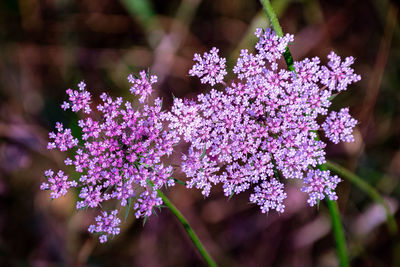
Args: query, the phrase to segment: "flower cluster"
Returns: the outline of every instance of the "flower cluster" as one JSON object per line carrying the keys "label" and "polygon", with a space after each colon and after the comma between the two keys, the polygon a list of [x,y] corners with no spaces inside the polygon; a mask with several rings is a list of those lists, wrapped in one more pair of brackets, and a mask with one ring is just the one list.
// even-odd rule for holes
{"label": "flower cluster", "polygon": [[128,77],[128,81],[132,84],[132,86],[129,91],[133,94],[139,95],[140,97],[139,99],[140,103],[144,103],[148,96],[151,95],[152,91],[152,84],[156,83],[157,81],[157,76],[153,75],[149,77],[145,71],[141,71],[139,74],[141,78],[135,78],[131,73]]}
{"label": "flower cluster", "polygon": [[90,105],[91,101],[91,95],[86,89],[86,85],[83,81],[78,84],[79,91],[75,90],[69,89],[65,92],[69,95],[69,102],[64,101],[64,103],[60,106],[65,110],[70,109],[74,112],[77,112],[83,109],[85,113],[89,114],[91,111]]}
{"label": "flower cluster", "polygon": [[357,120],[351,117],[349,113],[349,108],[343,108],[338,112],[332,111],[325,121],[322,125],[322,127],[325,132],[325,134],[330,141],[337,144],[341,141],[346,142],[354,142],[354,138],[352,134],[353,128],[357,125]]}
{"label": "flower cluster", "polygon": [[46,170],[45,175],[48,181],[48,183],[45,182],[40,185],[41,190],[52,190],[51,195],[50,193],[51,198],[55,199],[66,194],[69,188],[78,186],[76,181],[69,181],[68,179],[68,175],[65,175],[63,171],[61,170],[55,175],[54,176],[54,171],[50,170]]}
{"label": "flower cluster", "polygon": [[287,194],[283,190],[283,184],[276,180],[277,179],[273,179],[269,182],[264,180],[259,186],[256,186],[254,190],[256,192],[250,196],[250,201],[259,205],[261,209],[262,213],[267,213],[270,209],[274,209],[278,212],[283,212],[285,207],[282,203],[285,198],[286,198]]}
{"label": "flower cluster", "polygon": [[118,210],[112,210],[109,215],[106,211],[102,211],[102,215],[96,216],[95,220],[97,224],[95,225],[90,225],[88,229],[89,233],[99,233],[102,235],[98,238],[102,244],[108,240],[108,235],[113,235],[111,236],[117,235],[120,233],[120,229],[118,226],[120,225],[121,221],[117,216],[118,212]]}
{"label": "flower cluster", "polygon": [[71,133],[71,129],[65,129],[64,131],[63,124],[58,122],[56,124],[57,133],[51,132],[49,133],[49,137],[50,139],[54,139],[53,142],[49,142],[47,148],[48,149],[52,149],[59,148],[61,152],[62,151],[66,151],[78,145],[78,139],[73,137]]}
{"label": "flower cluster", "polygon": [[189,72],[189,75],[194,76],[201,78],[201,83],[206,84],[204,83],[208,83],[213,86],[218,83],[222,82],[224,77],[227,73],[225,69],[226,67],[225,63],[227,59],[219,57],[218,53],[219,51],[217,48],[213,47],[209,53],[205,52],[202,58],[200,54],[194,54],[194,61],[198,61],[192,68]]}
{"label": "flower cluster", "polygon": [[[162,204],[162,200],[157,194],[157,190],[164,186],[174,186],[174,180],[170,177],[173,170],[172,166],[166,165],[161,161],[162,157],[171,155],[174,145],[180,141],[175,131],[166,129],[164,121],[165,112],[161,110],[162,100],[157,98],[152,105],[148,103],[142,105],[142,109],[134,109],[131,102],[118,98],[114,99],[105,93],[100,96],[102,103],[97,106],[97,113],[92,112],[85,118],[79,120],[78,124],[82,131],[82,144],[78,146],[78,139],[72,137],[70,129],[64,129],[62,123],[57,123],[58,134],[50,133],[50,138],[54,140],[47,145],[49,149],[57,148],[62,151],[70,150],[74,156],[65,160],[65,165],[72,165],[80,177],[75,181],[68,181],[66,175],[60,170],[55,177],[53,171],[48,170],[45,174],[49,181],[40,187],[44,190],[52,190],[51,197],[56,198],[66,194],[67,190],[71,187],[80,187],[79,200],[76,205],[77,209],[88,208],[101,208],[104,201],[119,202],[120,206],[127,206],[127,209],[133,209],[137,218],[151,215],[154,207]],[[102,232],[101,242],[105,242],[109,234],[115,235],[119,232],[117,214],[116,210],[109,215],[105,212],[96,219],[98,225],[89,227],[89,232]],[[87,105],[91,102],[90,94],[85,91],[81,82],[79,91],[74,91],[69,103],[64,103],[63,107],[71,107],[74,112],[82,109],[87,113],[91,108]],[[147,96],[151,93],[151,85],[157,79],[153,75],[148,81],[145,72],[140,72],[141,80],[129,78],[136,90],[130,89],[141,97],[141,102],[145,101]],[[66,93],[71,92],[71,88]]]}
{"label": "flower cluster", "polygon": [[303,181],[304,185],[301,190],[309,194],[308,202],[310,206],[314,206],[318,201],[324,199],[326,195],[330,200],[337,200],[337,196],[334,190],[341,179],[337,176],[332,176],[329,171],[322,171],[318,169],[309,171]]}
{"label": "flower cluster", "polygon": [[[188,74],[201,78],[201,82],[212,85],[223,84],[225,88],[221,92],[213,88],[207,93],[198,95],[196,100],[175,98],[170,112],[162,111],[162,101],[158,97],[151,106],[147,100],[158,77],[148,75],[145,71],[139,72],[140,78],[129,75],[128,80],[132,85],[130,92],[138,95],[142,108],[134,109],[131,102],[118,98],[114,99],[105,93],[100,96],[102,102],[93,113],[90,107],[91,95],[86,90],[83,81],[78,85],[79,90],[68,89],[69,102],[63,102],[62,109],[83,110],[88,116],[77,123],[82,131],[82,145],[60,122],[56,125],[57,133],[50,133],[49,149],[57,148],[62,151],[72,150],[74,157],[65,159],[65,164],[73,166],[79,175],[78,181],[69,181],[61,170],[55,175],[51,169],[45,172],[48,182],[42,184],[41,189],[52,191],[51,197],[56,198],[66,194],[70,187],[80,187],[78,208],[101,208],[106,200],[134,210],[136,218],[151,216],[155,207],[163,204],[157,192],[161,187],[174,185],[171,166],[164,164],[162,158],[171,155],[174,145],[178,144],[181,138],[189,144],[189,150],[182,156],[181,169],[189,179],[186,183],[187,187],[200,189],[204,196],[208,196],[213,186],[221,184],[225,195],[229,197],[251,189],[250,202],[257,204],[263,213],[275,210],[280,213],[284,212],[286,195],[284,187],[284,179],[294,178],[303,180],[302,191],[308,194],[308,204],[313,206],[326,197],[332,200],[337,199],[335,189],[340,179],[329,172],[319,170],[320,165],[325,163],[325,142],[318,139],[318,131],[323,129],[327,138],[335,143],[355,141],[351,132],[358,122],[349,115],[348,108],[328,114],[333,96],[347,89],[348,85],[361,80],[351,67],[355,59],[348,57],[343,61],[333,52],[329,54],[327,66],[322,65],[319,58],[306,59],[293,63],[294,72],[279,67],[279,62],[289,43],[293,41],[293,35],[278,36],[271,30],[257,29],[255,34],[259,38],[254,55],[246,49],[242,50],[233,71],[238,78],[227,85],[224,81],[226,60],[218,55],[219,50],[214,48],[208,53],[194,55],[195,64]],[[116,209],[108,213],[104,211],[96,219],[96,224],[89,227],[90,233],[101,233],[100,241],[104,242],[120,232],[118,213]],[[323,125],[319,124],[319,116],[328,116]]]}
{"label": "flower cluster", "polygon": [[331,52],[328,56],[329,61],[328,66],[322,66],[321,73],[321,84],[328,86],[330,90],[334,90],[341,91],[346,90],[348,85],[361,79],[361,76],[354,73],[354,70],[350,67],[354,62],[354,57],[347,57],[343,63],[340,57],[333,52]]}
{"label": "flower cluster", "polygon": [[[169,118],[171,128],[176,130],[190,145],[188,153],[182,156],[181,168],[188,178],[187,188],[195,187],[201,190],[203,195],[208,196],[212,187],[217,184],[222,184],[225,195],[229,197],[247,190],[253,190],[250,201],[259,205],[262,212],[273,210],[283,212],[285,207],[282,201],[287,197],[284,188],[283,179],[293,178],[302,179],[304,184],[303,191],[309,194],[308,204],[313,205],[327,194],[330,199],[336,199],[334,190],[340,179],[335,176],[331,176],[329,172],[318,172],[317,167],[326,162],[324,149],[326,144],[318,138],[317,132],[322,128],[316,119],[320,116],[327,115],[332,95],[345,90],[348,85],[361,79],[350,67],[354,60],[350,57],[343,62],[336,54],[332,53],[328,56],[328,67],[321,66],[319,58],[307,59],[294,63],[295,72],[279,68],[278,63],[289,42],[293,41],[293,35],[278,37],[273,31],[257,29],[256,34],[259,40],[255,47],[257,52],[253,55],[247,50],[242,50],[233,70],[238,79],[221,91],[213,89],[208,93],[199,95],[196,101],[175,99]],[[344,110],[337,114],[333,112],[323,127],[331,140],[351,140],[351,132],[356,122]],[[201,70],[219,70],[222,59],[214,60],[200,60],[199,56],[195,54],[195,61],[201,62]],[[214,80],[215,72],[205,71],[198,75],[204,81]],[[200,67],[198,62],[190,72],[191,76]],[[213,49],[209,54],[205,53],[205,58],[215,55],[217,50]]]}
{"label": "flower cluster", "polygon": [[276,62],[277,59],[281,58],[281,57],[289,43],[294,41],[294,36],[290,34],[286,34],[286,35],[282,37],[278,37],[269,27],[265,31],[261,28],[257,28],[255,34],[259,39],[258,43],[254,46],[257,50],[260,57],[270,62],[271,63]]}

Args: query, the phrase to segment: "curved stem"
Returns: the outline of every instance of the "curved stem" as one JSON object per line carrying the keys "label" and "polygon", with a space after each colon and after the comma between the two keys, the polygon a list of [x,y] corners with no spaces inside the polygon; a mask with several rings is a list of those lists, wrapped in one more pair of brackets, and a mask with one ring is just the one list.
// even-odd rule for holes
{"label": "curved stem", "polygon": [[349,266],[349,262],[347,254],[346,243],[345,239],[342,225],[339,212],[338,206],[336,201],[329,200],[327,197],[326,200],[330,212],[333,230],[336,242],[337,251],[339,259],[339,263],[341,267],[345,267]]}
{"label": "curved stem", "polygon": [[397,225],[389,206],[383,198],[378,192],[378,191],[362,179],[350,171],[339,165],[333,162],[327,161],[326,165],[328,169],[329,169],[354,184],[360,189],[365,192],[368,196],[376,202],[383,206],[385,210],[387,219],[387,223],[390,233],[394,235],[398,233]]}
{"label": "curved stem", "polygon": [[171,211],[181,223],[190,237],[193,243],[201,255],[208,265],[212,267],[216,267],[217,265],[216,263],[201,242],[197,235],[189,224],[187,220],[183,215],[169,199],[159,190],[157,190],[158,195],[161,197],[164,203]]}

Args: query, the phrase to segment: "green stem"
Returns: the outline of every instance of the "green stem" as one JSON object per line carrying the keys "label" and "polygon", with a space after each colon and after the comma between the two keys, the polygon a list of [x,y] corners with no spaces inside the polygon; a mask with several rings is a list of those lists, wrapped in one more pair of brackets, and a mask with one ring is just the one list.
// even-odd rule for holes
{"label": "green stem", "polygon": [[[278,20],[275,12],[269,0],[260,0],[261,3],[271,23],[271,25],[274,31],[279,37],[283,37],[283,32]],[[283,54],[285,61],[287,64],[288,70],[293,71],[295,71],[293,64],[294,64],[294,61],[290,51],[288,47],[286,47],[285,51]]]}
{"label": "green stem", "polygon": [[[345,238],[337,204],[336,202],[331,200],[327,199],[327,201],[330,212],[336,243],[337,250],[340,264],[341,267],[345,267],[349,266],[349,263],[347,254]],[[277,35],[281,37],[283,36],[283,32],[275,13],[269,0],[260,0],[261,3],[271,23],[273,29]],[[294,62],[293,58],[288,47],[286,49],[283,55],[286,63],[289,70],[295,71],[293,64]],[[322,164],[317,167],[321,170],[326,170],[327,168],[326,164]]]}
{"label": "green stem", "polygon": [[341,267],[345,267],[349,266],[349,262],[347,254],[346,243],[343,230],[338,207],[337,202],[335,201],[329,200],[327,197],[326,201],[330,211],[333,230],[336,242],[337,251],[339,259],[339,263]]}
{"label": "green stem", "polygon": [[[343,267],[347,267],[349,266],[349,262],[346,247],[346,243],[342,224],[337,203],[336,201],[332,201],[327,196],[326,201],[329,208],[332,224],[334,236],[335,236],[336,246],[340,266]],[[324,171],[326,171],[328,168],[327,164],[323,164],[317,166],[319,170]],[[317,134],[317,140],[319,140],[319,136]]]}
{"label": "green stem", "polygon": [[385,210],[387,218],[387,222],[388,228],[391,234],[394,235],[398,233],[397,225],[389,206],[383,198],[378,192],[378,191],[362,179],[350,171],[333,162],[327,161],[326,166],[332,171],[354,184],[368,195],[372,199],[377,203],[383,206]]}
{"label": "green stem", "polygon": [[[338,174],[342,177],[347,179],[357,186],[372,198],[376,202],[382,205],[385,210],[387,218],[387,223],[389,231],[392,235],[396,235],[398,232],[398,228],[395,220],[393,214],[392,214],[388,205],[378,192],[371,186],[362,179],[353,173],[342,167],[334,163],[327,161],[329,162],[318,167],[323,170],[329,169]],[[262,4],[267,15],[271,22],[271,26],[278,36],[283,36],[283,32],[275,13],[269,0],[260,0],[261,4]],[[345,248],[345,241],[343,231],[334,229],[337,245],[339,257],[346,257],[347,260],[341,259],[341,263],[348,263],[347,256],[345,255],[346,251],[342,250]],[[283,55],[289,70],[295,71],[293,65],[294,61],[292,56],[288,47],[286,49]],[[333,205],[337,206],[336,201],[335,204],[329,204],[332,220],[336,222],[336,227],[334,223],[334,227],[341,228],[339,213],[333,213],[334,209]]]}
{"label": "green stem", "polygon": [[176,178],[172,178],[176,183],[186,186],[186,182],[183,181]]}
{"label": "green stem", "polygon": [[216,267],[217,265],[213,259],[207,251],[200,240],[197,235],[191,227],[186,219],[183,215],[169,199],[159,190],[157,190],[158,195],[161,197],[164,203],[171,211],[181,223],[190,237],[193,243],[201,255],[208,265],[212,267]]}
{"label": "green stem", "polygon": [[274,11],[270,1],[268,0],[260,0],[261,3],[267,15],[273,29],[277,35],[281,37],[283,36],[283,32],[276,15],[275,11]]}

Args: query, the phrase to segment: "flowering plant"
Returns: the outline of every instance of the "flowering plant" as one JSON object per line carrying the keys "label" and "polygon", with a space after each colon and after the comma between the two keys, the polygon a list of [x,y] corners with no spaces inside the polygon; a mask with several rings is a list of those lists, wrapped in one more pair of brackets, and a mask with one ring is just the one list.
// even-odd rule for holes
{"label": "flowering plant", "polygon": [[[81,187],[77,208],[100,208],[105,201],[117,200],[122,207],[134,202],[133,209],[137,218],[151,216],[154,207],[162,205],[162,200],[156,191],[164,186],[173,186],[172,167],[163,163],[162,157],[170,155],[181,138],[190,144],[188,152],[182,156],[181,169],[190,180],[186,184],[188,188],[195,187],[202,190],[203,195],[208,196],[213,185],[222,184],[225,196],[231,196],[252,188],[253,192],[250,196],[250,202],[258,204],[263,213],[273,210],[284,212],[284,200],[287,196],[284,190],[284,179],[293,178],[302,179],[304,185],[301,190],[309,194],[308,203],[312,206],[327,196],[332,200],[337,200],[335,189],[340,179],[329,172],[318,170],[317,166],[326,162],[324,149],[326,144],[318,138],[317,131],[323,129],[327,138],[335,143],[353,141],[352,130],[357,121],[350,116],[347,107],[338,112],[332,111],[321,126],[317,121],[319,115],[326,116],[334,95],[347,89],[348,85],[361,79],[350,66],[355,60],[350,56],[343,61],[332,51],[327,66],[321,66],[319,57],[294,62],[294,72],[279,67],[279,61],[288,44],[294,40],[293,35],[278,36],[271,30],[257,29],[255,34],[259,39],[256,45],[256,54],[249,53],[247,49],[242,50],[233,71],[238,77],[221,91],[213,89],[208,93],[199,95],[197,101],[175,98],[172,109],[169,113],[161,110],[162,101],[158,97],[151,106],[148,97],[157,78],[142,71],[138,79],[131,75],[127,78],[132,85],[130,91],[140,97],[139,102],[144,105],[141,110],[134,109],[132,103],[121,98],[113,99],[104,92],[101,96],[102,104],[97,106],[98,113],[93,114],[91,107],[91,95],[86,89],[86,84],[81,82],[77,91],[68,88],[69,101],[62,104],[62,108],[78,112],[82,109],[88,117],[77,122],[83,133],[81,143],[60,122],[56,125],[57,133],[50,133],[49,149],[57,148],[61,151],[74,149],[75,157],[65,159],[65,165],[73,165],[80,176],[78,181],[69,180],[62,170],[55,175],[51,169],[45,172],[48,182],[42,184],[41,189],[50,189],[52,199],[66,194],[70,187]],[[195,64],[188,74],[201,78],[203,84],[215,85],[224,82],[226,60],[218,55],[219,50],[214,48],[208,53],[194,55]],[[96,218],[97,226],[91,225],[88,231],[101,233],[100,242],[106,242],[108,235],[118,234],[120,221],[117,217],[118,210],[114,209],[109,214],[105,211]]]}
{"label": "flowering plant", "polygon": [[[45,172],[48,182],[42,184],[41,189],[50,189],[52,198],[61,197],[72,187],[81,187],[77,209],[88,208],[101,208],[103,202],[115,200],[123,207],[134,203],[133,209],[137,218],[151,216],[154,207],[160,206],[163,201],[156,191],[164,186],[173,186],[172,167],[163,163],[162,156],[169,156],[181,138],[190,144],[188,152],[182,156],[181,168],[188,178],[187,187],[201,189],[204,196],[208,196],[213,185],[222,184],[225,195],[230,196],[251,189],[250,202],[257,204],[263,213],[273,210],[284,212],[284,200],[287,196],[284,190],[284,179],[293,178],[302,179],[304,184],[301,190],[309,195],[308,202],[311,206],[328,196],[330,200],[337,200],[335,189],[340,179],[326,170],[320,171],[317,166],[325,163],[325,142],[319,140],[317,132],[322,128],[327,138],[335,143],[353,141],[352,130],[357,121],[350,116],[347,107],[338,112],[332,111],[321,126],[316,119],[320,116],[327,116],[333,95],[347,89],[348,85],[361,79],[350,66],[355,60],[350,56],[343,61],[333,52],[328,56],[328,66],[321,65],[318,57],[294,62],[294,72],[279,67],[279,62],[288,44],[294,40],[293,35],[278,36],[271,30],[257,29],[255,34],[259,39],[256,45],[256,54],[252,54],[246,49],[242,50],[233,71],[238,77],[221,91],[213,89],[208,93],[199,95],[197,101],[175,98],[170,112],[162,111],[162,101],[158,97],[151,106],[148,97],[157,78],[142,71],[138,79],[131,75],[127,79],[132,85],[130,91],[140,97],[141,109],[134,109],[132,103],[121,98],[113,99],[104,92],[101,96],[102,104],[97,106],[97,114],[91,110],[91,95],[82,81],[78,86],[79,90],[68,89],[69,101],[62,104],[62,108],[78,112],[82,110],[88,117],[77,122],[83,133],[81,144],[60,122],[56,125],[57,133],[50,133],[49,149],[57,148],[61,151],[74,150],[76,156],[65,160],[65,165],[73,165],[80,176],[78,181],[70,180],[62,170],[55,174],[51,169]],[[201,78],[201,82],[212,86],[223,83],[226,59],[219,57],[217,48],[212,48],[210,52],[194,56],[195,64],[188,74]],[[88,231],[100,233],[100,242],[106,242],[108,236],[120,233],[117,208],[108,213],[104,211],[96,219],[97,225],[91,225]]]}
{"label": "flowering plant", "polygon": [[[45,174],[49,181],[42,184],[41,189],[51,189],[51,198],[56,198],[66,194],[67,190],[72,187],[79,187],[80,191],[77,209],[88,208],[104,208],[102,203],[116,201],[123,207],[131,208],[131,202],[136,217],[146,217],[152,214],[154,208],[162,204],[161,197],[157,195],[157,188],[174,186],[174,181],[171,177],[172,166],[163,164],[161,157],[170,155],[179,140],[175,131],[166,129],[162,122],[166,112],[161,110],[162,99],[155,99],[153,105],[149,105],[147,98],[152,91],[151,84],[157,80],[155,76],[150,77],[143,71],[137,79],[131,75],[127,78],[132,85],[131,92],[140,96],[139,102],[143,103],[142,109],[134,109],[132,103],[121,98],[113,99],[104,92],[101,96],[102,104],[97,106],[98,113],[93,113],[90,107],[91,95],[85,90],[86,85],[82,81],[78,86],[80,90],[74,91],[68,88],[69,101],[62,104],[63,109],[71,109],[75,112],[82,110],[89,116],[77,122],[82,131],[82,143],[72,136],[70,129],[64,129],[62,123],[57,123],[57,133],[49,133],[52,140],[48,145],[49,149],[57,148],[62,151],[73,150],[75,157],[65,159],[65,164],[74,166],[76,172],[80,174],[78,181],[69,180],[62,170],[54,176],[53,170],[47,170]],[[121,221],[117,218],[118,210],[114,209],[109,214],[105,211],[96,218],[97,225],[90,225],[89,232],[101,233],[100,242],[106,242],[108,235],[115,235],[119,233],[119,225]]]}
{"label": "flowering plant", "polygon": [[[283,179],[293,178],[302,179],[304,184],[301,190],[309,194],[308,203],[312,206],[327,196],[332,200],[337,200],[335,189],[340,179],[326,171],[320,171],[317,166],[325,163],[325,142],[319,140],[317,132],[323,129],[327,138],[335,143],[355,141],[351,133],[357,121],[350,116],[346,107],[337,113],[333,110],[321,126],[317,120],[320,116],[326,116],[333,97],[340,92],[346,90],[348,85],[361,79],[350,66],[355,60],[350,56],[343,61],[333,52],[329,53],[327,66],[321,65],[319,58],[306,59],[294,63],[294,72],[279,67],[279,62],[288,44],[294,40],[293,35],[278,36],[271,30],[257,29],[255,34],[259,39],[255,47],[256,53],[252,54],[246,49],[242,50],[233,71],[238,77],[221,91],[213,89],[208,93],[199,95],[197,101],[176,99],[169,115],[170,127],[178,132],[190,145],[188,153],[182,156],[181,168],[190,179],[186,187],[195,187],[202,190],[203,195],[208,196],[213,185],[222,184],[226,196],[231,196],[252,188],[254,193],[250,195],[250,202],[258,204],[263,214],[272,209],[283,213],[285,206],[283,202],[287,195],[284,190]],[[218,56],[218,49],[214,48],[208,53],[204,53],[203,58],[196,54],[194,60],[198,62],[188,74],[201,78],[201,82],[213,85],[223,82],[222,78],[225,73],[225,59]]]}

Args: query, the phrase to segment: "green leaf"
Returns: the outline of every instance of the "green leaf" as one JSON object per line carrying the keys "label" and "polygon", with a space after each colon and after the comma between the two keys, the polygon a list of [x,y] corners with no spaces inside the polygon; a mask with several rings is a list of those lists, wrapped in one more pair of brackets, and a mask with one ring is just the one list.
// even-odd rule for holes
{"label": "green leaf", "polygon": [[339,95],[339,93],[335,93],[337,94],[333,94],[327,99],[330,101],[334,99],[335,97]]}
{"label": "green leaf", "polygon": [[172,179],[177,183],[182,185],[186,186],[186,183],[185,182],[180,180],[176,178],[170,177]]}
{"label": "green leaf", "polygon": [[203,151],[200,157],[200,159],[203,159],[205,157],[206,153],[206,145],[204,145]]}
{"label": "green leaf", "polygon": [[132,198],[129,198],[128,201],[126,208],[124,219],[125,222],[129,214],[132,202]]}
{"label": "green leaf", "polygon": [[145,216],[143,220],[143,226],[145,226],[147,219],[148,221],[149,216]]}
{"label": "green leaf", "polygon": [[[153,214],[158,217],[158,214],[154,206],[153,206],[152,210],[152,214]],[[158,207],[156,208],[159,208],[159,212],[160,211],[162,210]]]}
{"label": "green leaf", "polygon": [[233,196],[235,192],[236,186],[235,186],[230,195],[228,198],[229,201]]}

